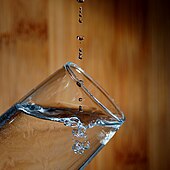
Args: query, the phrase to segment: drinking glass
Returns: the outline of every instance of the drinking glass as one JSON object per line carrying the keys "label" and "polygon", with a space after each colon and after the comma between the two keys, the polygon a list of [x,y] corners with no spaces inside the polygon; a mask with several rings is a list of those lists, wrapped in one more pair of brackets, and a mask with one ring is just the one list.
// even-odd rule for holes
{"label": "drinking glass", "polygon": [[111,98],[90,76],[74,63],[68,62],[62,68],[57,71],[35,88],[8,110],[0,117],[0,169],[22,169],[26,170],[39,169],[54,169],[58,170],[69,169],[83,169],[92,159],[107,143],[111,139],[115,133],[125,121],[124,115]]}

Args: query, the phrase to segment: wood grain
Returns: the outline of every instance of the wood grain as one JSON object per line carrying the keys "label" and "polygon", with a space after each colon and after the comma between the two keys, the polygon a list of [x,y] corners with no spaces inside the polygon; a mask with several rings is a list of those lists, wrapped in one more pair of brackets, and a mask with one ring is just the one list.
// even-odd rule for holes
{"label": "wood grain", "polygon": [[[169,98],[170,91],[169,64],[169,57],[170,53],[169,42],[170,36],[169,32],[170,28],[169,12],[168,5],[157,0],[141,0],[137,1],[133,0],[112,0],[108,1],[96,0],[85,1],[83,5],[84,13],[84,22],[82,27],[78,22],[78,9],[79,5],[76,1],[66,0],[32,0],[28,1],[20,0],[0,0],[0,103],[0,112],[3,112],[24,95],[32,88],[54,71],[62,66],[65,62],[70,61],[77,63],[109,92],[116,102],[125,113],[127,120],[116,135],[88,166],[87,170],[94,169],[101,170],[105,169],[109,170],[154,169],[170,169],[169,156],[170,149]],[[83,34],[85,39],[81,46],[84,48],[84,57],[81,61],[77,58],[79,45],[76,39],[78,34]]]}

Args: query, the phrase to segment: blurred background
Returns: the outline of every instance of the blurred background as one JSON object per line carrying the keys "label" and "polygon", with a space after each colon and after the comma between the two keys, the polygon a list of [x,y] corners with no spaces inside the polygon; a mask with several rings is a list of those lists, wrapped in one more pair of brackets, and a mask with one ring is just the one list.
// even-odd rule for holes
{"label": "blurred background", "polygon": [[[23,96],[30,90],[48,76],[69,61],[75,62],[94,78],[115,100],[118,105],[125,113],[127,120],[114,137],[107,145],[93,160],[86,169],[90,170],[94,169],[99,170],[134,170],[138,169],[159,170],[163,170],[170,169],[170,115],[169,98],[170,94],[169,61],[170,48],[169,46],[170,32],[170,17],[168,5],[162,1],[154,0],[87,0],[82,4],[84,24],[78,24],[78,11],[80,4],[75,0],[0,0],[0,113],[2,113]],[[83,60],[78,60],[78,54],[79,42],[75,39],[78,34],[84,35],[85,39],[82,45],[84,52]]]}

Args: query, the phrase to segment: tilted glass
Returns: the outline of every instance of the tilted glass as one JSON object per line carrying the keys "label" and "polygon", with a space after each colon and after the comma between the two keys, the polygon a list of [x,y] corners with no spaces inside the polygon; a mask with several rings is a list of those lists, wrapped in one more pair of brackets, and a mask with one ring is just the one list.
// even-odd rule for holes
{"label": "tilted glass", "polygon": [[124,123],[125,119],[124,115],[110,97],[93,79],[74,63],[68,62],[60,69],[53,74],[39,85],[3,114],[0,118],[0,148],[1,152],[0,157],[0,169],[64,169],[83,169],[91,160],[107,143],[113,136],[120,126]]}

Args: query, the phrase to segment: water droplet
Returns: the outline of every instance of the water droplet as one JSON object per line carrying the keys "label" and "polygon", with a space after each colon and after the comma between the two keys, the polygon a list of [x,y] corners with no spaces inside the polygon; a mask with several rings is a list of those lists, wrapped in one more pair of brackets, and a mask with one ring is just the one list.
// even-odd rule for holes
{"label": "water droplet", "polygon": [[79,53],[83,54],[81,53],[83,53],[83,49],[81,48],[79,48]]}
{"label": "water droplet", "polygon": [[83,23],[83,21],[80,17],[79,19],[79,23]]}
{"label": "water droplet", "polygon": [[78,3],[84,3],[85,0],[77,0]]}
{"label": "water droplet", "polygon": [[79,57],[79,59],[83,59],[83,56],[80,52],[79,55],[78,59]]}
{"label": "water droplet", "polygon": [[79,82],[75,83],[80,87],[81,87],[81,83]]}
{"label": "water droplet", "polygon": [[83,13],[82,9],[84,8],[80,7],[79,8],[79,23],[83,23],[83,19],[81,18],[83,18],[83,14],[81,13]]}
{"label": "water droplet", "polygon": [[84,16],[80,13],[79,12],[79,17],[82,18]]}
{"label": "water droplet", "polygon": [[83,82],[83,80],[80,80],[75,83],[80,87],[82,86]]}
{"label": "water droplet", "polygon": [[80,41],[83,41],[84,40],[84,36],[79,35],[78,37],[77,35],[77,39]]}
{"label": "water droplet", "polygon": [[82,100],[82,98],[79,98],[80,103]]}
{"label": "water droplet", "polygon": [[83,59],[80,55],[79,58],[81,61]]}
{"label": "water droplet", "polygon": [[83,15],[83,11],[81,7],[79,10],[79,17],[81,14],[81,18]]}
{"label": "water droplet", "polygon": [[83,49],[81,48],[79,48],[79,57],[77,58],[82,59],[83,57]]}
{"label": "water droplet", "polygon": [[83,110],[82,106],[79,106],[79,112],[83,112]]}

